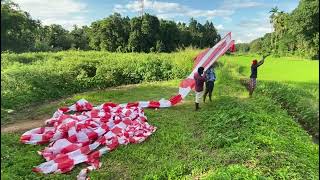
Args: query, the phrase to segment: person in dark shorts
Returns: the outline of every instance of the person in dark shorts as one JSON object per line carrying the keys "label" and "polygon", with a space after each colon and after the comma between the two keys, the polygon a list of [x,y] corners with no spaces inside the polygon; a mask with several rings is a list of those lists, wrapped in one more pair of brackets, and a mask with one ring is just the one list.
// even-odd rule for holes
{"label": "person in dark shorts", "polygon": [[268,55],[264,56],[261,58],[263,59],[258,62],[256,59],[252,61],[251,70],[251,72],[249,84],[249,96],[251,97],[255,88],[256,88],[256,83],[257,73],[258,67],[262,65],[263,64],[265,59]]}
{"label": "person in dark shorts", "polygon": [[204,68],[203,67],[199,67],[197,71],[194,75],[195,83],[195,109],[196,111],[200,109],[199,106],[199,104],[201,100],[201,98],[203,94],[203,88],[205,80],[206,80],[204,72]]}
{"label": "person in dark shorts", "polygon": [[211,65],[206,71],[206,88],[203,99],[203,102],[205,102],[207,94],[209,93],[209,99],[211,103],[212,101],[212,94],[214,86],[214,83],[216,79],[216,75],[214,69],[214,65]]}

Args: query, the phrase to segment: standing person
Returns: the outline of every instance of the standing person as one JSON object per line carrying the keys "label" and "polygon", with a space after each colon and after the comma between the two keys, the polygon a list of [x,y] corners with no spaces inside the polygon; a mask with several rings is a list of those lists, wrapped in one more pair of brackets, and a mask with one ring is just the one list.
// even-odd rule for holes
{"label": "standing person", "polygon": [[195,100],[195,109],[196,111],[200,109],[199,106],[200,101],[203,94],[203,88],[205,80],[204,68],[203,67],[199,67],[197,71],[194,75],[195,83],[195,95],[196,93]]}
{"label": "standing person", "polygon": [[251,70],[250,80],[249,85],[249,96],[251,97],[255,88],[256,88],[256,83],[257,73],[258,67],[262,65],[263,64],[265,59],[268,55],[264,56],[262,58],[258,63],[256,59],[252,61]]}
{"label": "standing person", "polygon": [[214,83],[216,79],[215,70],[214,72],[214,67],[212,64],[206,71],[206,88],[203,99],[203,102],[205,102],[207,94],[209,93],[209,99],[211,103],[212,101],[212,94],[214,86]]}

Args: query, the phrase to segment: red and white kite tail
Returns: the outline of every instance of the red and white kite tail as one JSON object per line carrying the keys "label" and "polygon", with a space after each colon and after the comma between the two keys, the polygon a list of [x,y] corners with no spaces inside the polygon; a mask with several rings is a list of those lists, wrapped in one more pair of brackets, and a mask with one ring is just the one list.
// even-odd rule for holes
{"label": "red and white kite tail", "polygon": [[231,32],[230,32],[220,40],[214,47],[210,48],[207,49],[199,54],[194,60],[194,64],[193,69],[189,76],[180,83],[179,87],[179,91],[177,95],[173,96],[168,100],[162,99],[158,101],[139,101],[139,102],[120,104],[120,106],[126,107],[130,104],[130,106],[138,106],[142,108],[161,108],[170,107],[175,105],[182,101],[189,93],[192,90],[194,90],[195,84],[194,77],[193,77],[195,72],[197,72],[198,67],[204,67],[205,71],[206,70],[220,57],[229,49],[233,46],[234,46],[234,40],[231,39]]}
{"label": "red and white kite tail", "polygon": [[230,50],[229,48],[230,52],[235,52],[236,51],[235,42],[233,39],[230,45]]}
{"label": "red and white kite tail", "polygon": [[179,92],[181,96],[183,100],[191,90],[194,90],[195,82],[193,77],[199,67],[204,67],[205,71],[206,70],[220,57],[234,44],[234,40],[231,39],[231,32],[230,32],[220,40],[215,46],[200,53],[194,60],[195,60],[192,72],[190,74],[187,78],[180,83]]}

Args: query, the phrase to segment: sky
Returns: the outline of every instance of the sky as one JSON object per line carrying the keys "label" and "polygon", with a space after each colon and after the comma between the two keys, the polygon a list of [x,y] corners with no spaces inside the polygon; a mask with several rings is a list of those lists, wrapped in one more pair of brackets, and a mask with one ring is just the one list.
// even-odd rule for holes
{"label": "sky", "polygon": [[[172,20],[179,22],[189,23],[191,17],[203,24],[207,21],[212,22],[222,37],[228,32],[232,32],[232,38],[238,43],[247,43],[259,37],[263,37],[265,33],[272,32],[273,28],[269,21],[270,11],[271,8],[277,6],[281,11],[290,12],[298,6],[299,0],[169,0],[144,0],[144,12],[156,16],[161,19]],[[44,0],[12,0],[18,4],[22,10],[27,11],[33,19],[39,19],[44,25],[59,24],[70,31],[75,23],[77,26],[89,25],[96,20],[100,20],[116,12],[120,13],[123,16],[133,17],[139,15],[140,7],[140,1],[134,0]]]}

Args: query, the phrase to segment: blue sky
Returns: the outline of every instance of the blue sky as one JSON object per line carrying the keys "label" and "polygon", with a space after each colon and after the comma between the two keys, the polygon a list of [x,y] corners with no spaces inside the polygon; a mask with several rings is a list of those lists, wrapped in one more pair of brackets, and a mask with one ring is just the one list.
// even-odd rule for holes
{"label": "blue sky", "polygon": [[[269,22],[269,12],[272,7],[278,6],[279,9],[289,13],[298,6],[299,0],[188,0],[184,1],[180,0],[144,0],[144,11],[163,19],[178,21],[188,23],[191,17],[193,17],[200,22],[203,23],[207,20],[212,22],[223,37],[227,32],[231,31],[233,38],[237,43],[244,42],[249,42],[264,35],[265,33],[273,31],[271,24]],[[46,25],[55,23],[60,24],[68,30],[72,29],[72,25],[76,24],[80,26],[85,25],[89,25],[94,21],[101,19],[110,15],[115,12],[119,12],[123,16],[135,17],[139,15],[139,10],[140,6],[139,1],[135,0],[47,0],[12,0],[20,5],[21,9],[29,12],[34,19],[40,19]]]}

